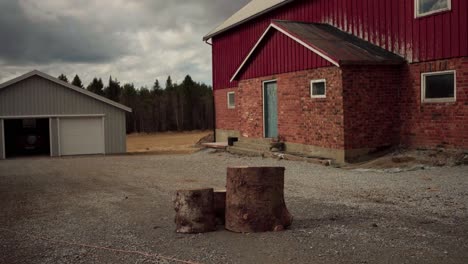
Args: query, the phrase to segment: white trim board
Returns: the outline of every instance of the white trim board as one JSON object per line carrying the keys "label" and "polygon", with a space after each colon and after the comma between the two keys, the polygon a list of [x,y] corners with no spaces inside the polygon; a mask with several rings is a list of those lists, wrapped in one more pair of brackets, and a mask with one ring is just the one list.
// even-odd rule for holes
{"label": "white trim board", "polygon": [[104,114],[78,114],[76,115],[29,115],[9,116],[0,116],[0,119],[32,119],[49,118],[60,117],[65,118],[70,117],[68,118],[81,117],[101,117],[106,115]]}
{"label": "white trim board", "polygon": [[58,157],[61,157],[62,156],[61,151],[61,142],[60,131],[61,133],[60,128],[60,118],[57,118],[57,140],[58,150],[58,154],[57,152]]}
{"label": "white trim board", "polygon": [[[422,104],[429,103],[453,103],[457,101],[457,77],[456,70],[447,70],[445,71],[429,72],[425,72],[421,73],[421,102]],[[426,76],[443,75],[445,74],[453,74],[454,78],[454,97],[440,98],[426,98]]]}
{"label": "white trim board", "polygon": [[[326,98],[327,92],[327,84],[326,79],[315,79],[310,81],[310,97],[313,98]],[[321,95],[314,95],[313,92],[313,84],[316,83],[321,83],[323,82],[325,86],[325,94]]]}
{"label": "white trim board", "polygon": [[105,124],[105,116],[102,116],[102,124],[101,122],[102,128],[102,132],[103,146],[103,150],[102,154],[105,155],[106,153],[106,141]]}
{"label": "white trim board", "polygon": [[[235,109],[235,92],[233,91],[229,91],[231,92],[227,92],[227,108],[230,109]],[[230,105],[230,102],[229,97],[232,93],[234,96],[234,105]]]}
{"label": "white trim board", "polygon": [[451,0],[447,0],[447,6],[446,8],[442,8],[438,10],[431,11],[424,13],[419,13],[420,5],[420,1],[422,0],[415,0],[414,7],[414,16],[416,19],[432,15],[443,12],[451,11],[452,9],[452,5]]}
{"label": "white trim board", "polygon": [[340,67],[339,62],[335,60],[334,60],[322,52],[306,43],[298,38],[292,35],[273,22],[267,28],[259,39],[238,68],[230,80],[230,82],[234,81],[235,79],[243,68],[254,52],[260,44],[270,30],[273,28],[277,30],[295,41],[316,54],[338,67]]}
{"label": "white trim board", "polygon": [[85,89],[79,88],[68,83],[62,81],[49,75],[44,73],[37,70],[34,70],[30,72],[13,79],[4,83],[0,84],[0,90],[10,86],[16,83],[31,77],[34,76],[38,76],[55,83],[62,86],[70,89],[77,92],[88,96],[97,100],[113,106],[128,112],[132,112],[132,109],[128,107],[101,96],[100,96]]}
{"label": "white trim board", "polygon": [[53,152],[52,137],[52,117],[49,117],[49,145],[49,153],[51,158],[53,155],[52,150]]}

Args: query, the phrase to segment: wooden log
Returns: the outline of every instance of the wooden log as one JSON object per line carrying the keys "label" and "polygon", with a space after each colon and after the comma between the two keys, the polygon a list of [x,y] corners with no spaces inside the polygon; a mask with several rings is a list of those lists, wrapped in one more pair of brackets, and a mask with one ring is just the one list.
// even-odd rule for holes
{"label": "wooden log", "polygon": [[232,167],[227,169],[226,222],[225,228],[231,231],[245,233],[275,231],[281,231],[292,224],[292,217],[286,207],[284,199],[284,167]]}
{"label": "wooden log", "polygon": [[226,198],[226,191],[225,189],[223,190],[215,190],[214,193],[214,207],[217,225],[224,225],[225,223],[225,218]]}
{"label": "wooden log", "polygon": [[176,232],[181,233],[202,233],[216,230],[216,222],[215,217],[213,188],[208,189],[178,190],[174,199],[174,205],[176,213],[175,219],[176,227]]}

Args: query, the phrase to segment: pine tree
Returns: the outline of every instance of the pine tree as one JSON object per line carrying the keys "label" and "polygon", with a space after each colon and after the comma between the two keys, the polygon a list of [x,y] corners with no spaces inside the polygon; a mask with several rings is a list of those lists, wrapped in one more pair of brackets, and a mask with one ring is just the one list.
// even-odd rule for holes
{"label": "pine tree", "polygon": [[60,80],[68,83],[68,77],[67,79],[66,75],[62,74],[59,76],[58,77],[59,81]]}
{"label": "pine tree", "polygon": [[103,96],[104,94],[104,89],[103,91],[104,86],[102,80],[103,79],[100,79],[94,78],[90,84],[88,85],[87,90],[99,95]]}
{"label": "pine tree", "polygon": [[126,113],[127,117],[126,119],[127,125],[127,132],[138,132],[137,122],[138,120],[138,115],[140,115],[138,107],[138,103],[137,92],[133,84],[125,84],[122,89],[121,96],[121,103],[133,109],[131,113]]}
{"label": "pine tree", "polygon": [[119,102],[121,93],[121,89],[120,84],[117,80],[113,80],[111,75],[110,77],[108,86],[105,88],[104,93],[107,98],[116,102]]}
{"label": "pine tree", "polygon": [[85,89],[84,88],[84,87],[81,80],[78,75],[75,75],[74,79],[73,79],[71,84],[77,87]]}
{"label": "pine tree", "polygon": [[152,89],[152,93],[156,95],[161,95],[162,93],[162,87],[161,87],[158,79],[156,79],[153,85]]}
{"label": "pine tree", "polygon": [[168,90],[172,89],[173,87],[173,83],[171,77],[172,76],[168,76],[167,81],[166,79],[166,84],[165,89]]}

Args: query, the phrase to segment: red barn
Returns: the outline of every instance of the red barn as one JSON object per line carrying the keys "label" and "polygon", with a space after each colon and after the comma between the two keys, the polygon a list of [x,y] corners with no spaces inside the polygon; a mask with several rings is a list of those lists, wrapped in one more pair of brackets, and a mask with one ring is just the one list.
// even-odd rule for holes
{"label": "red barn", "polygon": [[203,38],[212,44],[213,76],[216,116],[216,141],[227,141],[227,137],[239,137],[238,147],[247,148],[261,142],[266,138],[279,138],[285,142],[286,151],[331,158],[339,162],[358,160],[376,151],[395,146],[468,149],[468,1],[464,0],[253,0],[210,33]]}

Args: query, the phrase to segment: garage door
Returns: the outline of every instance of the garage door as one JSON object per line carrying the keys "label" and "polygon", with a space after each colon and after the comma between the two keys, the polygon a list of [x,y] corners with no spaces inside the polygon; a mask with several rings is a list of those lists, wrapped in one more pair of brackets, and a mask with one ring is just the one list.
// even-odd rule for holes
{"label": "garage door", "polygon": [[74,155],[97,154],[104,154],[105,152],[103,120],[102,117],[94,118],[61,118],[59,122],[60,140],[60,155]]}

